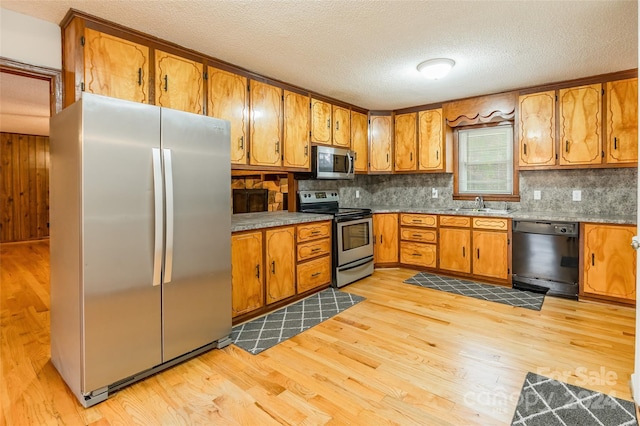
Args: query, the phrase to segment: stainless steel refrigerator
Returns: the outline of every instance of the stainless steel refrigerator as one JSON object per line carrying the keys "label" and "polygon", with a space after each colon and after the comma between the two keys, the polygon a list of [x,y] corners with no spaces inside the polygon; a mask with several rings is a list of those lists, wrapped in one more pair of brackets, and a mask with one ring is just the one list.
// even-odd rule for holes
{"label": "stainless steel refrigerator", "polygon": [[231,328],[231,281],[230,228],[231,224],[230,129],[228,121],[85,93],[80,100],[51,119],[50,138],[51,359],[69,387],[85,407],[98,403],[120,388],[210,349],[228,345]]}

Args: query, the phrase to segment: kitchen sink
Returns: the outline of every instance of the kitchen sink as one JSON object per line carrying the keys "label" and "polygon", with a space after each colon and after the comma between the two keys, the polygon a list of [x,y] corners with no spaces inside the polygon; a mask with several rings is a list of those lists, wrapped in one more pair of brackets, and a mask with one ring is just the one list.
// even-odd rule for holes
{"label": "kitchen sink", "polygon": [[508,214],[514,212],[515,210],[498,209],[490,208],[451,208],[446,211],[465,213],[481,213],[504,214]]}

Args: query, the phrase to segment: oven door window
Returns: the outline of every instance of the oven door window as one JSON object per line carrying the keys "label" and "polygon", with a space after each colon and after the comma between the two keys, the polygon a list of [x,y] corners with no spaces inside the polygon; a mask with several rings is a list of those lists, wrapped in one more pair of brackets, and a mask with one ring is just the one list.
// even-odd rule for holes
{"label": "oven door window", "polygon": [[366,246],[370,245],[370,235],[369,222],[362,222],[354,224],[344,224],[342,227],[342,245],[341,250],[344,252]]}

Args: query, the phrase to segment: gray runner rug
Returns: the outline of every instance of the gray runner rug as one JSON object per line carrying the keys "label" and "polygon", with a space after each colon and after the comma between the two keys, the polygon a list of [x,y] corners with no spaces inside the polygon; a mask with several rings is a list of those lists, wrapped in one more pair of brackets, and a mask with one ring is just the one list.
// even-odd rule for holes
{"label": "gray runner rug", "polygon": [[403,282],[406,283],[466,296],[473,297],[479,299],[535,310],[540,310],[544,301],[544,295],[532,292],[519,290],[496,285],[484,284],[466,280],[447,277],[424,272],[421,272]]}
{"label": "gray runner rug", "polygon": [[329,288],[267,315],[233,327],[231,335],[232,342],[243,349],[253,354],[257,354],[314,326],[330,318],[365,299],[366,298]]}
{"label": "gray runner rug", "polygon": [[565,383],[532,373],[528,373],[524,382],[512,422],[512,426],[528,426],[539,425],[552,426],[556,425],[583,426],[623,426],[637,425],[634,403]]}

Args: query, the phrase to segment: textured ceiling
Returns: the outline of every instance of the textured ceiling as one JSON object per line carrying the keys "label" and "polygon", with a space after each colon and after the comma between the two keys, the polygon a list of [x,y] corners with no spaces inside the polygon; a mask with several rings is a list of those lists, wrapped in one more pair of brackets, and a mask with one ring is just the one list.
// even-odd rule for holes
{"label": "textured ceiling", "polygon": [[49,81],[42,80],[0,72],[0,132],[41,135],[49,136],[50,101],[50,92]]}
{"label": "textured ceiling", "polygon": [[[74,8],[212,56],[264,75],[369,109],[390,110],[635,68],[638,64],[638,2],[617,0],[601,1],[386,1],[352,0],[330,1],[192,0],[186,1],[2,0],[1,7],[59,24],[69,8]],[[448,57],[457,61],[454,70],[444,80],[428,81],[416,71],[417,63],[436,57]]]}

